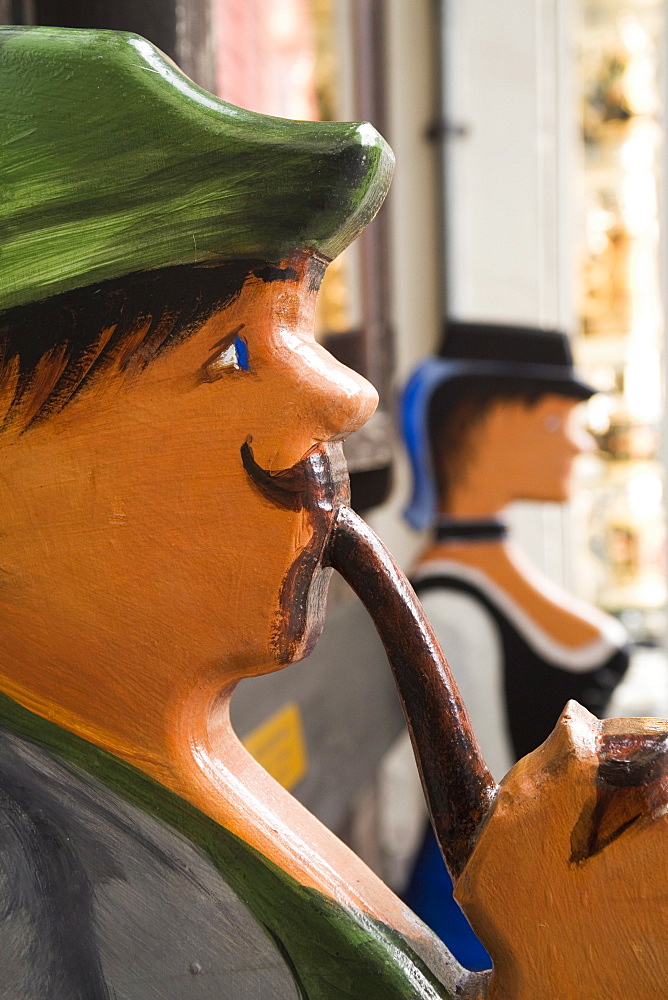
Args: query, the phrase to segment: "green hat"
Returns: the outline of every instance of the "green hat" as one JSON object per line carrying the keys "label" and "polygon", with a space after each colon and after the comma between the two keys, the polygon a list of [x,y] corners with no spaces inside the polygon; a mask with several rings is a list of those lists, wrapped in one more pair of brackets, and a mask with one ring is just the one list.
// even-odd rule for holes
{"label": "green hat", "polygon": [[393,152],[370,124],[294,122],[265,116],[230,106],[196,86],[147,40],[132,34],[109,31],[0,27],[0,310],[127,273],[178,264],[248,258],[277,262],[300,250],[312,250],[332,259],[353,240],[375,215],[387,192],[393,167]]}

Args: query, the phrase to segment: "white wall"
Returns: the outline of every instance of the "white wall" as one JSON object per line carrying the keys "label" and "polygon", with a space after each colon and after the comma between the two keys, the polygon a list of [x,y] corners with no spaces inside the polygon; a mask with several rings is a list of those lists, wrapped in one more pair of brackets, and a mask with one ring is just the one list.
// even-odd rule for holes
{"label": "white wall", "polygon": [[450,314],[461,319],[482,319],[571,326],[570,274],[571,244],[568,221],[572,204],[570,156],[575,144],[576,119],[571,87],[570,0],[450,0],[445,5],[447,21],[444,48],[446,114],[449,121],[466,129],[464,135],[449,140],[447,160],[447,220]]}

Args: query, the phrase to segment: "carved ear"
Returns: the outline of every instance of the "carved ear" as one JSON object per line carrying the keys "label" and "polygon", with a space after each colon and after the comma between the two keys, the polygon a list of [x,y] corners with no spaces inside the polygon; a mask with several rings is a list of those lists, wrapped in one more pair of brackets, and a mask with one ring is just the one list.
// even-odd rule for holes
{"label": "carved ear", "polygon": [[552,732],[543,746],[543,750],[550,759],[556,762],[567,757],[591,757],[597,753],[601,730],[601,722],[593,715],[576,701],[570,700],[565,707]]}
{"label": "carved ear", "polygon": [[571,862],[581,863],[598,853],[638,822],[649,819],[659,810],[668,806],[668,738],[665,733],[607,733],[602,737],[596,783],[596,800],[585,807],[573,831],[571,842]]}

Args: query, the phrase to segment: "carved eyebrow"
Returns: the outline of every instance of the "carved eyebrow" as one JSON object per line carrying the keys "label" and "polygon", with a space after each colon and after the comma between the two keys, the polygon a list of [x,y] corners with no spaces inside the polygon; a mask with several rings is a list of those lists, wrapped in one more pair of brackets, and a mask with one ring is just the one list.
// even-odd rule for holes
{"label": "carved eyebrow", "polygon": [[211,354],[199,369],[197,380],[198,383],[215,381],[236,368],[238,370],[248,370],[248,356],[244,341],[239,341],[243,346],[244,350],[239,352],[239,365],[222,363],[222,358],[227,351],[232,348],[240,333],[246,325],[241,323],[210,347]]}

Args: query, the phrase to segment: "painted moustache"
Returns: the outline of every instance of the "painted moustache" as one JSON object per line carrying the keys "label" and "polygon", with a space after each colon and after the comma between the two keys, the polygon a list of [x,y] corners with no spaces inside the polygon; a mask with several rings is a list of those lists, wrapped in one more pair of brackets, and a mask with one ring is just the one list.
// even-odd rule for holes
{"label": "painted moustache", "polygon": [[312,531],[310,539],[291,566],[282,583],[279,600],[279,613],[274,625],[273,643],[278,663],[287,664],[307,656],[312,650],[324,624],[326,594],[332,570],[325,563],[324,555],[337,511],[350,503],[349,478],[341,443],[320,444],[311,449],[299,462],[287,469],[271,472],[261,467],[255,460],[249,437],[241,448],[241,461],[256,491],[275,506],[295,512],[306,511]]}

